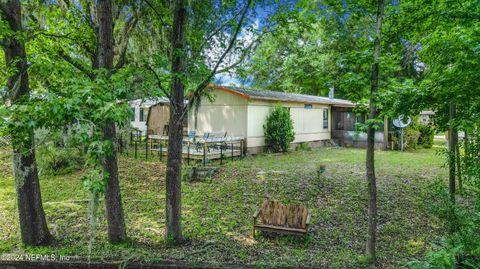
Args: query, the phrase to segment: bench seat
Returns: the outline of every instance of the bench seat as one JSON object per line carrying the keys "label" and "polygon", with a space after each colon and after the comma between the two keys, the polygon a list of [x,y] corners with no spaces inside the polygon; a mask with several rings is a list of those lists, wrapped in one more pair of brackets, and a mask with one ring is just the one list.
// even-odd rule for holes
{"label": "bench seat", "polygon": [[[253,215],[253,236],[255,236],[255,231],[257,230],[284,234],[303,235],[307,234],[310,217],[307,208],[301,205],[288,205],[286,206],[276,201],[271,201],[267,200],[262,205]],[[260,219],[261,223],[257,224],[257,219]]]}
{"label": "bench seat", "polygon": [[261,224],[257,224],[253,226],[256,228],[254,229],[258,230],[272,232],[279,232],[285,234],[291,234],[296,235],[300,234],[302,235],[307,233],[307,229],[292,228],[288,227],[278,226]]}

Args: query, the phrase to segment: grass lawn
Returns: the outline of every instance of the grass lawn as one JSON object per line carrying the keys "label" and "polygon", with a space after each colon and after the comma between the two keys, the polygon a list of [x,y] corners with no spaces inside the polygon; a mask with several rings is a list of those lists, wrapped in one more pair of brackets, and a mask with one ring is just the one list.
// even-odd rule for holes
{"label": "grass lawn", "polygon": [[[285,154],[269,154],[250,157],[224,164],[217,175],[204,182],[182,183],[183,202],[183,228],[187,243],[178,247],[167,246],[164,238],[165,176],[165,165],[157,160],[145,161],[122,156],[119,162],[122,193],[129,242],[118,245],[107,244],[106,226],[102,203],[99,217],[98,238],[93,246],[90,259],[102,261],[135,261],[151,263],[169,261],[180,261],[190,264],[209,264],[213,265],[238,264],[250,264],[259,267],[295,267],[300,266],[346,268],[356,268],[361,266],[366,237],[367,223],[366,216],[367,192],[365,174],[365,149],[322,148]],[[443,167],[444,157],[436,154],[439,148],[438,144],[434,149],[406,152],[376,151],[376,166],[378,185],[378,255],[381,268],[394,268],[403,266],[409,259],[422,255],[428,248],[428,242],[443,234],[444,228],[442,223],[421,208],[427,202],[422,194],[437,177],[446,178],[446,171]],[[51,247],[27,248],[21,246],[17,216],[14,184],[11,172],[11,160],[7,150],[2,150],[0,158],[0,253],[37,253],[77,256],[80,260],[88,260],[88,223],[87,206],[88,193],[82,188],[81,171],[61,176],[41,176],[41,184],[44,206],[49,227],[56,240]],[[288,236],[265,238],[259,234],[252,239],[252,214],[267,196],[285,203],[302,203],[308,207],[312,215],[309,235],[303,238]],[[321,178],[317,177],[316,168],[321,162],[326,164],[326,172]]]}

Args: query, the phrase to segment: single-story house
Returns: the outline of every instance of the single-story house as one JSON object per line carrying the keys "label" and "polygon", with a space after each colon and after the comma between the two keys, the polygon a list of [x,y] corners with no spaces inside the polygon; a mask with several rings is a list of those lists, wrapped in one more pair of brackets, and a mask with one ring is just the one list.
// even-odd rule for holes
{"label": "single-story house", "polygon": [[[267,116],[278,103],[288,109],[292,118],[295,134],[295,138],[292,144],[307,143],[313,147],[335,144],[345,146],[362,147],[366,146],[366,134],[355,131],[355,123],[364,121],[366,115],[358,116],[352,111],[355,104],[348,100],[310,95],[250,89],[241,87],[209,85],[207,90],[213,101],[208,96],[202,97],[199,106],[191,110],[184,124],[184,131],[195,131],[197,136],[201,136],[205,133],[224,132],[230,137],[243,137],[245,141],[244,146],[247,153],[254,154],[261,152],[265,148],[264,125]],[[168,99],[162,99],[152,103],[147,103],[141,107],[148,116],[144,116],[144,131],[150,134],[167,134],[168,123],[170,110]],[[388,124],[376,131],[376,148],[386,148],[388,139]]]}
{"label": "single-story house", "polygon": [[[189,113],[188,130],[195,130],[199,135],[205,132],[220,131],[227,132],[227,136],[244,137],[246,141],[245,145],[248,153],[254,154],[262,151],[265,146],[265,139],[263,126],[267,116],[278,103],[289,109],[293,123],[295,134],[293,144],[306,143],[313,147],[328,144],[334,141],[341,144],[348,144],[348,140],[357,141],[366,141],[366,135],[355,132],[354,125],[356,118],[348,119],[355,104],[347,100],[319,96],[271,91],[256,90],[239,87],[211,85],[208,89],[209,93],[215,98],[211,103],[207,97],[202,98],[196,113]],[[377,147],[385,147],[383,131],[376,135]],[[352,146],[364,146],[360,143],[351,143]],[[350,134],[350,136],[344,135],[344,131]],[[343,121],[343,128],[339,127]]]}

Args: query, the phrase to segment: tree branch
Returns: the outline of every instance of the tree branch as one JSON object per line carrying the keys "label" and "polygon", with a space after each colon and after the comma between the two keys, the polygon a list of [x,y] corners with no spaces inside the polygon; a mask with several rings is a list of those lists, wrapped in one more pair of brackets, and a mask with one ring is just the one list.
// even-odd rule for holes
{"label": "tree branch", "polygon": [[200,45],[198,49],[199,53],[201,51],[203,47],[207,44],[208,41],[216,35],[223,29],[233,20],[242,13],[243,9],[240,9],[233,17],[228,20],[227,20],[221,25],[210,33],[210,35],[208,35]]}
{"label": "tree branch", "polygon": [[76,68],[87,76],[92,80],[96,79],[95,78],[95,74],[93,73],[81,63],[68,55],[62,50],[61,49],[58,53],[59,57],[66,61],[66,62],[70,64]]}
{"label": "tree branch", "polygon": [[48,37],[58,38],[63,39],[67,39],[73,41],[77,41],[73,38],[69,36],[71,35],[67,34],[62,34],[48,33],[41,31],[36,34],[33,35],[33,39],[34,38],[39,35],[42,35]]}
{"label": "tree branch", "polygon": [[123,30],[123,37],[119,39],[124,40],[122,41],[121,46],[118,60],[114,68],[114,71],[119,69],[123,67],[125,65],[126,61],[126,52],[128,47],[128,43],[130,36],[130,34],[137,24],[140,12],[138,10],[135,14],[128,19]]}
{"label": "tree branch", "polygon": [[169,24],[165,22],[162,18],[162,16],[158,10],[151,4],[149,0],[143,0],[154,12],[156,14],[160,21],[162,26],[170,26]]}
{"label": "tree branch", "polygon": [[254,50],[255,50],[254,46],[254,44],[256,48],[257,43],[258,45],[257,41],[252,41],[249,46],[244,49],[247,51],[247,52],[242,54],[237,61],[230,65],[226,67],[219,70],[217,70],[216,74],[227,72],[233,68],[234,68],[241,64],[245,59],[249,53],[248,53],[249,51]]}
{"label": "tree branch", "polygon": [[31,20],[39,25],[37,30],[38,32],[33,35],[32,38],[34,38],[39,35],[42,35],[48,37],[66,39],[74,42],[79,45],[82,49],[84,49],[86,53],[90,54],[91,58],[96,53],[90,49],[89,46],[88,41],[82,40],[77,40],[69,35],[72,33],[63,34],[53,33],[49,33],[45,31],[44,27],[40,26],[42,25],[38,19],[34,14],[30,14],[28,15]]}
{"label": "tree branch", "polygon": [[455,19],[466,20],[479,21],[480,19],[480,14],[476,13],[462,12],[442,12],[441,11],[440,16],[444,16],[450,19]]}
{"label": "tree branch", "polygon": [[233,47],[237,38],[237,37],[240,32],[245,18],[248,10],[253,0],[248,0],[248,1],[241,15],[241,17],[238,23],[233,36],[232,37],[227,48],[221,56],[217,62],[213,69],[207,77],[198,85],[189,99],[187,103],[181,116],[181,119],[183,119],[187,111],[192,107],[196,100],[200,98],[203,92],[203,91],[216,73],[220,65],[223,61],[226,56],[230,51]]}
{"label": "tree branch", "polygon": [[154,76],[156,80],[157,84],[157,86],[162,92],[170,101],[171,103],[171,98],[170,94],[166,91],[162,84],[161,79],[154,69],[151,66],[147,65],[146,66],[147,70],[149,70]]}

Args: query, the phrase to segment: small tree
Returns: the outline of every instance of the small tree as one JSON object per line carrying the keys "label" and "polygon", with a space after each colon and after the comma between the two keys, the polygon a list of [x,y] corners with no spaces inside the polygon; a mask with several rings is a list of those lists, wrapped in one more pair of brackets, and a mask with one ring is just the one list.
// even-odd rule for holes
{"label": "small tree", "polygon": [[267,117],[266,122],[263,126],[265,139],[266,144],[270,146],[274,152],[284,152],[288,151],[289,145],[294,139],[295,133],[293,130],[293,122],[290,116],[289,110],[279,104]]}
{"label": "small tree", "polygon": [[429,124],[430,125],[419,125],[418,128],[420,135],[419,133],[418,145],[423,147],[426,148],[431,148],[433,145],[434,140],[434,136],[435,130],[433,126]]}

